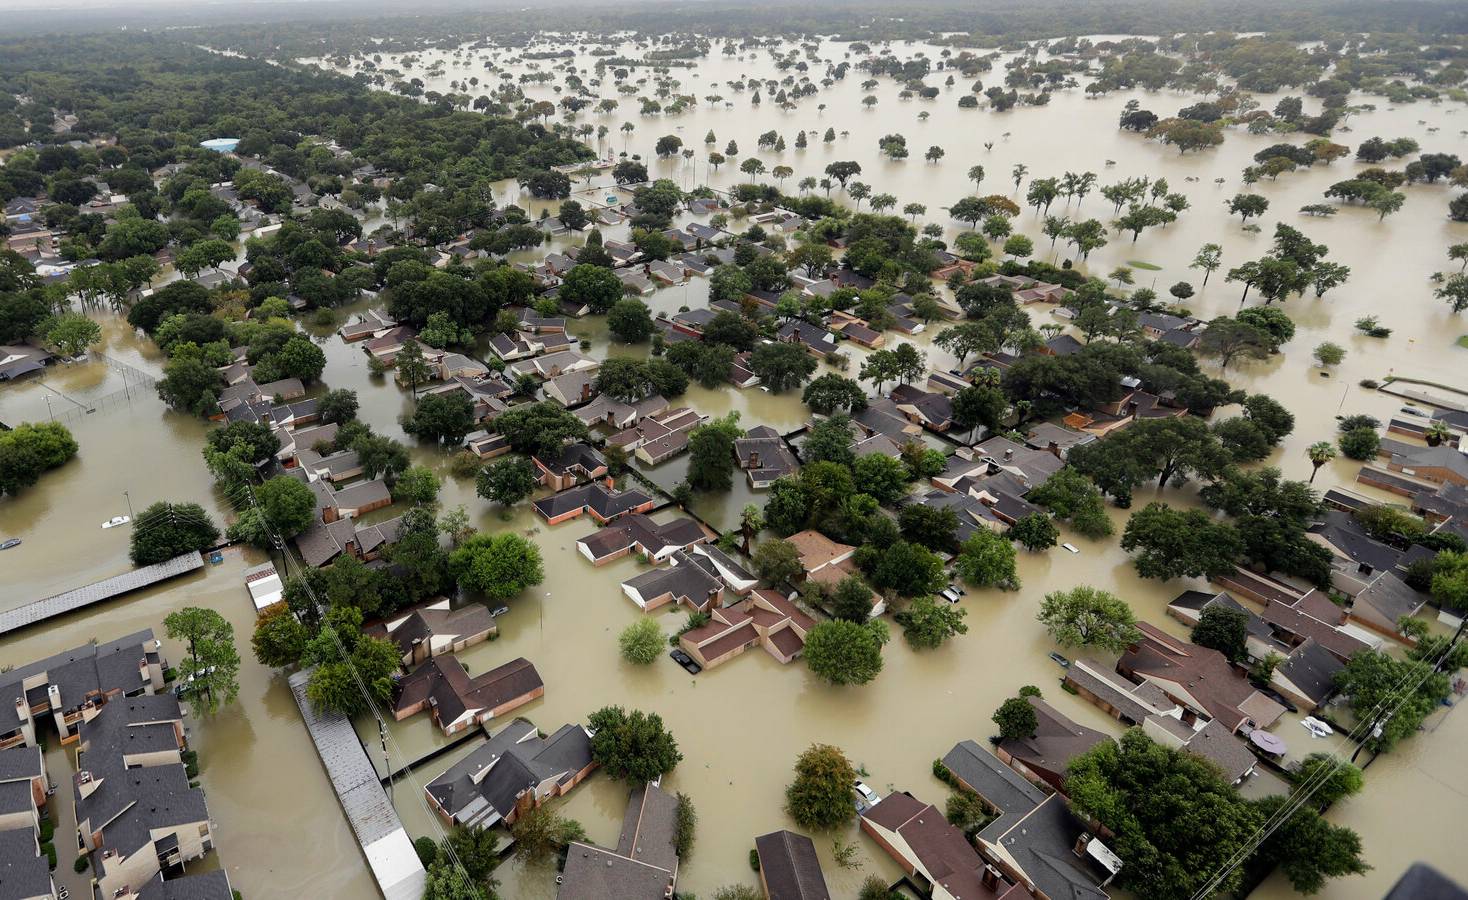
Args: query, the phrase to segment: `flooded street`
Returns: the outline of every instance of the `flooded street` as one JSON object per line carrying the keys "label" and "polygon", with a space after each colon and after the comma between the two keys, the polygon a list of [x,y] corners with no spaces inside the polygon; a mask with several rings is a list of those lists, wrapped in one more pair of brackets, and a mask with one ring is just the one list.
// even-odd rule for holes
{"label": "flooded street", "polygon": [[[728,189],[742,179],[735,162],[711,172],[705,153],[735,139],[746,157],[762,131],[777,129],[791,149],[759,157],[795,169],[789,185],[837,160],[857,160],[873,190],[925,205],[950,242],[964,228],[941,210],[974,191],[968,167],[984,165],[983,193],[1015,194],[1010,168],[1024,163],[1031,178],[1094,170],[1101,185],[1134,176],[1163,177],[1193,203],[1175,224],[1131,239],[1115,233],[1084,267],[1097,275],[1138,261],[1137,286],[1199,285],[1203,274],[1186,266],[1206,241],[1223,245],[1223,266],[1187,305],[1203,320],[1237,311],[1242,286],[1223,282],[1225,270],[1267,252],[1276,220],[1295,226],[1352,269],[1350,281],[1319,299],[1295,296],[1283,304],[1299,330],[1280,355],[1263,362],[1235,363],[1223,376],[1237,387],[1274,396],[1296,415],[1295,429],[1268,460],[1294,479],[1310,476],[1307,445],[1334,437],[1337,414],[1368,413],[1384,420],[1403,403],[1357,383],[1392,375],[1463,385],[1468,351],[1453,345],[1468,324],[1432,295],[1431,272],[1451,267],[1445,248],[1468,238],[1468,226],[1448,221],[1446,185],[1409,185],[1404,209],[1380,223],[1372,211],[1351,207],[1323,220],[1294,212],[1359,165],[1348,159],[1263,181],[1254,189],[1271,201],[1260,234],[1245,233],[1225,209],[1254,153],[1280,139],[1231,128],[1221,148],[1185,155],[1116,128],[1118,111],[1129,98],[1165,117],[1197,98],[1181,92],[1125,92],[1087,101],[1079,89],[1055,93],[1049,106],[1001,113],[957,109],[964,79],[932,101],[898,100],[899,84],[883,78],[872,110],[862,109],[859,70],[789,112],[728,89],[731,79],[785,77],[763,52],[737,59],[714,53],[691,69],[673,69],[681,93],[726,95],[734,109],[702,101],[677,118],[638,116],[630,95],[611,117],[584,111],[578,121],[609,126],[606,149],[623,149],[622,121],[636,124],[626,145],[658,177]],[[973,590],[963,600],[969,631],[938,650],[916,652],[894,631],[881,676],[865,687],[835,688],[757,651],[694,678],[664,657],[648,668],[626,664],[617,653],[616,634],[642,615],[618,587],[642,565],[631,557],[595,569],[573,546],[594,527],[588,518],[549,528],[523,503],[507,519],[448,471],[448,452],[414,443],[397,423],[414,401],[389,380],[370,376],[361,346],[344,344],[330,328],[308,326],[328,357],[319,386],[358,392],[361,420],[414,448],[413,457],[442,476],[441,506],[465,505],[477,529],[528,533],[543,549],[546,582],[511,602],[496,639],[459,654],[472,675],[524,655],[545,680],[545,697],[516,711],[548,733],[609,703],[658,712],[677,739],[684,759],[663,787],[689,794],[700,816],[695,849],[682,863],[678,888],[707,896],[724,883],[758,881],[747,862],[755,835],[796,825],[781,810],[795,756],[814,741],[840,745],[879,793],[902,789],[941,805],[947,792],[930,768],[957,740],[988,738],[994,709],[1028,683],[1074,721],[1119,736],[1121,724],[1060,688],[1053,643],[1034,618],[1045,593],[1084,584],[1114,592],[1142,619],[1185,638],[1188,629],[1163,613],[1169,600],[1203,582],[1141,580],[1115,537],[1095,542],[1061,530],[1082,552],[1020,553],[1021,591]],[[0,665],[17,665],[86,641],[151,626],[160,638],[165,614],[188,604],[216,609],[234,624],[242,659],[240,703],[190,726],[217,835],[217,860],[247,899],[374,897],[375,889],[282,675],[256,664],[248,646],[255,616],[239,573],[262,557],[235,549],[205,571],[0,641]],[[0,390],[0,422],[65,420],[81,447],[76,459],[0,505],[0,536],[25,539],[0,559],[0,611],[127,570],[128,528],[100,530],[101,520],[161,500],[201,502],[222,524],[230,513],[199,456],[209,424],[168,410],[137,376],[95,358]],[[1468,715],[1451,711],[1370,767],[1364,792],[1337,805],[1328,818],[1359,831],[1372,873],[1327,883],[1321,898],[1379,897],[1411,861],[1422,859],[1467,882],[1468,861],[1458,849],[1468,778],[1460,762]],[[1428,152],[1463,153],[1468,113],[1422,103],[1391,110],[1383,100],[1334,139],[1353,145],[1373,135],[1417,137]],[[693,387],[674,403],[791,432],[808,420],[798,395]],[[853,826],[814,838],[834,897],[851,898],[868,874],[897,878],[895,864]],[[598,774],[558,806],[599,843],[615,845],[627,792]],[[471,740],[394,783],[393,800],[410,834],[437,834],[421,788],[475,745]],[[162,355],[112,314],[102,314],[105,357],[152,377],[161,374]],[[448,81],[487,75],[482,52],[422,53],[413,72],[429,90],[449,91]],[[425,714],[390,725],[393,771],[447,742]],[[716,527],[731,527],[745,504],[764,502],[737,474],[734,491],[696,497],[692,509]],[[554,872],[508,863],[498,871],[504,898],[554,898]],[[655,313],[707,305],[706,279],[645,297]],[[595,358],[648,351],[609,343],[604,317],[569,324]],[[1353,483],[1359,463],[1337,458],[1314,479],[1319,491],[1338,485],[1381,499],[1401,499]],[[1276,728],[1294,756],[1325,749],[1289,716]],[[1094,194],[1051,213],[1110,221],[1112,204]],[[1035,212],[1026,207],[1013,226],[1036,241],[1036,258],[1065,258],[1048,247]],[[1347,348],[1345,361],[1323,378],[1310,352],[1325,339]],[[877,152],[878,135],[904,133],[915,158],[891,162]],[[932,343],[937,322],[920,336],[887,338],[917,344],[935,370],[954,362]],[[678,134],[696,157],[655,159],[651,147],[664,134]],[[645,472],[670,489],[687,468],[686,455]],[[1395,331],[1386,341],[1360,336],[1352,323],[1370,314]],[[356,723],[374,763],[385,773],[375,721]],[[496,200],[552,212],[504,182]],[[1278,875],[1254,895],[1272,900],[1294,893]],[[834,860],[836,844],[856,845],[855,865],[843,869]],[[670,635],[685,621],[682,609],[654,615]],[[64,845],[57,878],[79,890]],[[519,260],[582,243],[570,234]],[[840,61],[846,45],[822,43],[818,55]],[[526,85],[533,99],[556,99],[549,85]],[[921,161],[929,144],[947,151],[938,165]],[[893,47],[899,56],[941,50],[914,44]],[[863,350],[844,343],[854,377]],[[1036,326],[1051,321],[1049,306],[1032,306]],[[1192,492],[1169,489],[1167,501],[1186,505]],[[1135,509],[1157,497],[1151,487],[1137,491]],[[603,174],[582,201],[608,193]],[[626,239],[628,226],[602,229],[608,239]],[[370,514],[367,522],[398,515],[400,505]],[[446,62],[440,76],[421,71],[436,58]],[[793,149],[798,130],[808,130],[809,148]],[[176,662],[183,650],[165,639],[165,653]],[[1119,534],[1128,512],[1110,509]],[[1002,80],[1002,59],[984,82]],[[618,97],[608,76],[601,96]]]}

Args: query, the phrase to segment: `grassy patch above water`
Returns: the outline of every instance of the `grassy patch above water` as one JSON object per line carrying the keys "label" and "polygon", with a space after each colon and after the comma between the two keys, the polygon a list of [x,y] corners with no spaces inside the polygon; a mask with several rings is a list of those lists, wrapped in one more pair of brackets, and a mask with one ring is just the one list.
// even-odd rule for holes
{"label": "grassy patch above water", "polygon": [[1159,271],[1163,268],[1161,266],[1142,261],[1130,260],[1127,265],[1136,269],[1140,269],[1150,271]]}
{"label": "grassy patch above water", "polygon": [[1457,339],[1456,344],[1461,347],[1468,348],[1468,335],[1464,335]]}

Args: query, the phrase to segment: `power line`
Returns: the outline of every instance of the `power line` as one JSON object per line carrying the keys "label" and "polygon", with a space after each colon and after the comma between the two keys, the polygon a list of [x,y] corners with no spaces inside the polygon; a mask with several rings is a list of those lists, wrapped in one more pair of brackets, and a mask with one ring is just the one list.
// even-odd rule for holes
{"label": "power line", "polygon": [[[1205,900],[1276,831],[1308,802],[1347,762],[1340,754],[1340,749],[1348,742],[1360,743],[1376,734],[1382,724],[1396,714],[1429,677],[1439,673],[1438,668],[1453,651],[1468,624],[1466,619],[1452,638],[1434,660],[1421,660],[1425,668],[1419,678],[1416,670],[1408,672],[1371,710],[1371,714],[1358,723],[1355,729],[1342,738],[1327,756],[1328,762],[1295,788],[1284,804],[1257,829],[1230,857],[1223,867],[1192,895],[1192,900]],[[1415,677],[1416,681],[1408,689],[1407,684]]]}
{"label": "power line", "polygon": [[[428,820],[438,836],[441,849],[447,855],[465,888],[473,894],[479,890],[463,864],[434,812],[428,808],[423,787],[414,776],[410,760],[393,737],[379,708],[362,675],[351,659],[340,637],[333,628],[326,628],[340,660],[345,665],[367,708],[375,720],[385,747],[390,743],[403,763],[402,771],[414,789],[414,793]],[[275,530],[258,505],[252,485],[245,481],[243,485],[251,508],[259,512],[261,521],[272,546],[281,552],[288,577],[292,558],[283,538]],[[300,581],[308,595],[315,613],[324,621],[323,605],[302,569]],[[390,751],[387,760],[389,778],[393,777]]]}

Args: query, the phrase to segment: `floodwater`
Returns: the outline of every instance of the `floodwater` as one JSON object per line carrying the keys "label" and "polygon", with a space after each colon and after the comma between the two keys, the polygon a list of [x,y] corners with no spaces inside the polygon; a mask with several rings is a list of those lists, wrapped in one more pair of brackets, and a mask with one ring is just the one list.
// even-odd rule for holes
{"label": "floodwater", "polygon": [[[951,238],[962,229],[939,209],[972,192],[968,167],[985,166],[984,193],[1013,193],[1010,167],[1023,163],[1034,177],[1095,170],[1102,184],[1132,176],[1164,176],[1194,204],[1172,227],[1112,239],[1087,265],[1100,275],[1135,260],[1161,267],[1135,270],[1140,286],[1202,281],[1186,264],[1205,241],[1223,244],[1225,269],[1266,252],[1275,220],[1297,226],[1354,269],[1351,280],[1322,299],[1292,298],[1284,306],[1300,327],[1296,339],[1271,361],[1234,365],[1226,376],[1239,387],[1276,396],[1297,415],[1296,430],[1270,460],[1295,478],[1310,475],[1304,447],[1333,435],[1335,415],[1362,411],[1385,419],[1401,402],[1355,385],[1391,374],[1460,385],[1468,352],[1452,345],[1468,324],[1431,296],[1430,272],[1449,267],[1445,250],[1468,232],[1445,217],[1448,187],[1412,185],[1404,210],[1383,222],[1357,208],[1320,220],[1294,213],[1358,165],[1344,160],[1256,186],[1272,202],[1260,235],[1247,233],[1222,209],[1254,152],[1278,139],[1230,131],[1222,148],[1186,156],[1115,129],[1117,112],[1132,95],[1162,116],[1193,101],[1179,92],[1122,94],[1086,101],[1079,90],[1057,93],[1049,106],[997,114],[955,108],[963,83],[931,102],[898,100],[896,83],[883,78],[873,110],[862,109],[859,71],[788,112],[727,89],[730,79],[783,77],[765,53],[704,59],[695,69],[674,69],[681,93],[725,95],[735,108],[703,103],[667,121],[637,115],[633,96],[611,117],[583,112],[579,120],[611,129],[604,150],[623,150],[622,121],[636,125],[625,148],[644,157],[656,176],[728,188],[742,178],[734,164],[709,173],[702,136],[713,129],[719,151],[732,138],[747,156],[761,131],[778,130],[790,149],[760,157],[796,170],[786,189],[837,159],[857,159],[874,191],[925,204]],[[545,698],[518,711],[547,732],[611,703],[660,712],[685,756],[665,786],[689,794],[701,816],[696,848],[681,870],[680,887],[705,895],[724,883],[756,881],[746,861],[755,835],[794,824],[780,810],[797,753],[817,740],[842,746],[880,793],[900,788],[941,804],[944,791],[929,764],[959,739],[988,737],[992,711],[1022,685],[1033,684],[1074,720],[1117,734],[1118,724],[1060,689],[1050,641],[1033,617],[1045,592],[1089,583],[1125,597],[1140,617],[1181,635],[1163,608],[1186,584],[1139,580],[1114,538],[1097,543],[1066,534],[1082,553],[1021,554],[1021,592],[971,591],[963,602],[970,631],[937,651],[914,652],[895,634],[878,680],[862,688],[833,688],[756,650],[694,679],[666,659],[644,669],[620,661],[615,635],[640,615],[618,588],[640,565],[629,558],[596,570],[573,547],[592,525],[578,521],[547,529],[524,505],[507,518],[447,473],[447,453],[417,446],[413,457],[444,475],[443,507],[466,506],[479,529],[527,531],[544,550],[546,582],[512,602],[497,639],[462,654],[472,673],[526,655],[547,682]],[[220,567],[0,642],[0,662],[20,663],[86,640],[160,624],[167,611],[189,604],[215,607],[234,622],[245,659],[239,705],[191,726],[220,839],[217,857],[246,896],[369,897],[373,888],[281,677],[253,663],[247,644],[253,614],[238,573],[247,561],[233,552]],[[161,499],[192,500],[226,513],[198,454],[206,425],[168,411],[146,390],[68,422],[82,447],[78,458],[18,497],[0,501],[0,534],[26,540],[3,557],[0,609],[125,570],[127,531],[96,528],[108,516]],[[1372,873],[1326,886],[1325,898],[1378,897],[1408,863],[1421,858],[1466,881],[1468,866],[1446,836],[1461,831],[1460,799],[1468,785],[1452,752],[1468,732],[1463,715],[1450,713],[1368,769],[1366,791],[1332,810],[1331,819],[1360,831]],[[98,361],[51,371],[45,381],[0,388],[0,421],[40,420],[126,387],[123,374]],[[315,327],[328,358],[323,386],[358,390],[363,420],[411,445],[396,422],[413,401],[389,381],[370,377],[362,351]],[[1341,143],[1411,134],[1430,152],[1462,152],[1453,107],[1420,104],[1395,110],[1356,115]],[[786,432],[806,420],[797,396],[693,387],[681,401],[713,416],[738,409],[746,427],[765,422]],[[848,897],[868,874],[896,877],[894,865],[853,827],[815,839],[834,895]],[[616,840],[625,789],[598,775],[561,804],[600,843]],[[472,746],[466,743],[394,783],[394,800],[411,833],[436,834],[420,788]],[[493,80],[481,53],[420,55],[426,89],[446,91],[452,79]],[[393,770],[446,743],[426,716],[390,725]],[[104,313],[106,355],[156,376],[162,364],[157,350]],[[511,863],[500,870],[504,897],[553,897],[552,872]],[[1189,307],[1204,319],[1237,309],[1240,290],[1217,272]],[[752,495],[740,480],[729,495],[697,498],[694,509],[719,526],[731,525]],[[696,280],[646,298],[656,312],[704,305],[707,282]],[[603,319],[572,323],[594,357],[646,351],[609,344]],[[1325,379],[1311,360],[1311,348],[1327,338],[1348,349],[1346,361]],[[656,137],[676,133],[697,153],[693,161],[651,159]],[[1295,756],[1327,747],[1288,719],[1277,728]],[[878,157],[878,135],[905,133],[914,157],[898,163]],[[1320,471],[1317,488],[1352,484],[1357,465],[1340,459]],[[1051,212],[1109,220],[1111,205],[1094,193],[1075,211],[1058,202]],[[1372,313],[1395,332],[1387,341],[1356,336],[1351,323]],[[931,343],[936,327],[913,339],[936,369],[952,365]],[[1013,222],[1052,258],[1032,209]],[[648,473],[660,485],[677,483],[686,460],[674,460]],[[541,210],[509,182],[499,187],[499,200]],[[854,868],[834,863],[836,843],[856,845]],[[359,728],[380,766],[375,724],[364,718]],[[1260,896],[1284,896],[1290,887],[1276,877]],[[932,143],[947,151],[938,165],[921,161]],[[658,619],[671,634],[684,614],[665,611]],[[556,99],[549,86],[525,86],[532,99]],[[820,56],[840,60],[845,45],[822,44]],[[445,60],[442,76],[424,76],[423,63]],[[796,131],[813,130],[806,150],[794,150]],[[1192,503],[1190,491],[1168,490],[1169,502]],[[604,175],[582,201],[607,193]],[[563,236],[545,249],[571,246],[581,238]],[[1038,325],[1051,320],[1043,306],[1031,311]],[[819,140],[827,126],[839,134],[830,146]],[[625,238],[626,226],[603,230],[608,238]]]}

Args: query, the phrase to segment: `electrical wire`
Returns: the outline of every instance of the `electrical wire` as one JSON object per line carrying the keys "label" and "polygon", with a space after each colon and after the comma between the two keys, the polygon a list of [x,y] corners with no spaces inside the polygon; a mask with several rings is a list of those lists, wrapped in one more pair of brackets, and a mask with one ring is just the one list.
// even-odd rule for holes
{"label": "electrical wire", "polygon": [[[1388,721],[1416,692],[1427,679],[1438,673],[1438,667],[1454,649],[1462,632],[1461,627],[1458,633],[1433,660],[1422,660],[1424,668],[1418,678],[1418,670],[1409,671],[1373,708],[1370,715],[1363,718],[1353,731],[1341,738],[1327,756],[1328,762],[1296,787],[1284,804],[1258,828],[1230,857],[1221,869],[1213,874],[1192,896],[1192,900],[1205,900],[1274,833],[1309,801],[1347,762],[1340,754],[1340,749],[1349,743],[1362,743],[1374,733],[1381,723]],[[1416,682],[1408,686],[1415,676]]]}
{"label": "electrical wire", "polygon": [[[439,839],[440,848],[448,857],[466,890],[477,894],[480,889],[469,875],[436,815],[429,807],[424,797],[424,788],[415,777],[411,763],[393,736],[381,711],[364,678],[351,659],[339,635],[332,629],[324,629],[330,636],[339,658],[348,671],[366,706],[377,723],[380,737],[394,749],[387,751],[388,778],[393,779],[392,758],[394,750],[403,763],[402,773],[409,782],[420,805]],[[244,486],[251,508],[259,512],[261,521],[273,547],[281,552],[285,561],[288,577],[292,558],[283,538],[275,530],[258,504],[252,485],[245,482]],[[324,619],[323,605],[307,578],[303,576],[300,581],[309,596],[315,612]]]}

